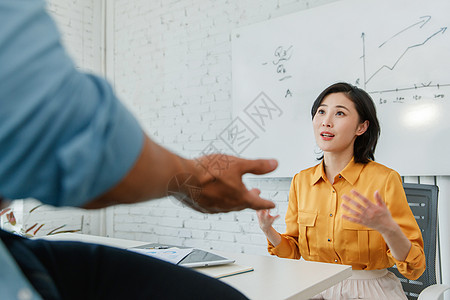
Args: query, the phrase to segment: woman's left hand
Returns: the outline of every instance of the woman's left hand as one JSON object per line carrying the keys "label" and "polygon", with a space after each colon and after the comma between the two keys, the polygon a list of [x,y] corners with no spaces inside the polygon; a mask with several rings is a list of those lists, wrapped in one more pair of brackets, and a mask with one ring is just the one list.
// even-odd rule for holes
{"label": "woman's left hand", "polygon": [[342,217],[347,220],[369,227],[378,231],[382,234],[391,228],[394,221],[387,207],[378,191],[374,192],[375,203],[372,202],[355,190],[352,190],[351,193],[358,201],[347,195],[343,195],[342,197],[344,201],[341,206],[345,211]]}

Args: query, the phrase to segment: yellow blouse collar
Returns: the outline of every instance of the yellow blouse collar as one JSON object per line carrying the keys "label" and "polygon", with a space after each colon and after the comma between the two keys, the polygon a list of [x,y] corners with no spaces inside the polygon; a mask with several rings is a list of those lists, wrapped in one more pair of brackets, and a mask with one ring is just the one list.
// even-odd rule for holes
{"label": "yellow blouse collar", "polygon": [[[356,163],[354,162],[354,158],[352,158],[350,162],[347,165],[339,174],[340,175],[351,184],[354,185],[357,180],[359,177],[361,172],[365,165],[365,164],[360,163]],[[325,180],[326,176],[324,169],[324,165],[323,158],[321,162],[321,163],[316,166],[315,169],[314,173],[312,178],[311,185],[315,185],[320,179]]]}

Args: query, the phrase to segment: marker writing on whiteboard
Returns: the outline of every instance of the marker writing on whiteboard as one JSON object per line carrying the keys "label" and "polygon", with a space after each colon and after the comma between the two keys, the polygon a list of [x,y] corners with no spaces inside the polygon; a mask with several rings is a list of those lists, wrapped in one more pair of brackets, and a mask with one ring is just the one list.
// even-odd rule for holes
{"label": "marker writing on whiteboard", "polygon": [[[280,75],[279,80],[280,81],[284,81],[289,79],[293,77],[287,72],[286,65],[291,58],[293,53],[293,46],[291,45],[286,49],[282,46],[277,47],[274,53],[275,58],[276,59],[271,62],[276,66],[276,72]],[[289,88],[287,88],[284,97],[287,98],[288,96],[292,97],[292,93]]]}
{"label": "marker writing on whiteboard", "polygon": [[282,76],[279,80],[280,81],[293,77],[285,73],[288,71],[286,70],[285,63],[291,59],[293,46],[292,45],[286,49],[284,49],[282,45],[276,48],[274,55],[277,58],[272,62],[276,67],[276,72]]}
{"label": "marker writing on whiteboard", "polygon": [[[292,78],[287,69],[287,66],[292,56],[293,52],[293,46],[291,45],[286,48],[283,46],[279,46],[275,49],[274,53],[274,57],[275,57],[272,61],[272,65],[275,66],[275,70],[278,76],[278,81],[282,82],[286,82],[288,80]],[[292,93],[290,89],[286,87],[286,90],[284,94],[284,98],[287,98],[288,96],[292,97]],[[263,65],[267,65],[267,61],[261,64]]]}

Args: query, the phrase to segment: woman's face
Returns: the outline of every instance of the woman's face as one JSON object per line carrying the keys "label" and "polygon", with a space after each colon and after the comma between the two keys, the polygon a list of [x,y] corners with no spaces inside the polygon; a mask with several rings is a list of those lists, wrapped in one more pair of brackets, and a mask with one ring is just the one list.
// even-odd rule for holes
{"label": "woman's face", "polygon": [[353,102],[344,95],[346,94],[338,92],[340,93],[333,93],[326,96],[318,108],[313,120],[314,135],[318,146],[325,153],[338,153],[350,151],[353,156],[353,145],[356,138],[367,130],[368,124],[368,120],[361,123],[358,113]]}

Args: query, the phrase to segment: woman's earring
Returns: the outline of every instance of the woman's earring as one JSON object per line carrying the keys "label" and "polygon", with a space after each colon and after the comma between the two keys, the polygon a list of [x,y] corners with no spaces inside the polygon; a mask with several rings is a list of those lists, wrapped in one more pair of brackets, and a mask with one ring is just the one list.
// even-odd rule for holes
{"label": "woman's earring", "polygon": [[314,153],[317,157],[322,156],[323,156],[323,150],[319,148],[320,147],[316,144],[314,148]]}

